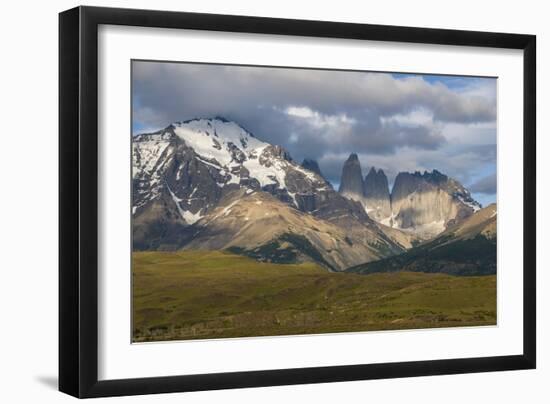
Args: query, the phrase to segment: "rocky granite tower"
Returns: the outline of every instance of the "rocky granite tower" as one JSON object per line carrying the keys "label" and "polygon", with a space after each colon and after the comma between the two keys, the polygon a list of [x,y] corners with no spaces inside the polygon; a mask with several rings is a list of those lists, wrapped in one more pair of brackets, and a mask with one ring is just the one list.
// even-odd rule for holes
{"label": "rocky granite tower", "polygon": [[339,193],[348,198],[363,203],[363,178],[360,163],[357,154],[352,153],[344,164],[339,189]]}
{"label": "rocky granite tower", "polygon": [[433,169],[433,172],[416,172],[412,173],[402,172],[397,175],[392,191],[391,198],[393,216],[392,214],[391,226],[413,231],[430,236],[440,233],[451,225],[464,219],[482,207],[473,199],[468,190],[457,181]]}
{"label": "rocky granite tower", "polygon": [[391,216],[392,209],[388,182],[387,178],[383,170],[381,169],[377,171],[375,167],[372,167],[364,181],[364,204],[367,212],[370,217],[378,221],[381,221]]}

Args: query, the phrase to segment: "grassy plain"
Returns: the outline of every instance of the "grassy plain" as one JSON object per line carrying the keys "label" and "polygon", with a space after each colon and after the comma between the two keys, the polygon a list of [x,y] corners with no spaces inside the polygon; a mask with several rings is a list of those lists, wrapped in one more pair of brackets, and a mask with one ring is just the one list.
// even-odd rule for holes
{"label": "grassy plain", "polygon": [[349,273],[330,273],[313,263],[283,264],[261,263],[247,257],[219,251],[180,251],[176,252],[137,252],[133,254],[132,292],[133,342],[259,336],[327,333],[378,330],[491,325],[496,324],[496,276],[457,277],[448,275],[405,272],[364,275]]}

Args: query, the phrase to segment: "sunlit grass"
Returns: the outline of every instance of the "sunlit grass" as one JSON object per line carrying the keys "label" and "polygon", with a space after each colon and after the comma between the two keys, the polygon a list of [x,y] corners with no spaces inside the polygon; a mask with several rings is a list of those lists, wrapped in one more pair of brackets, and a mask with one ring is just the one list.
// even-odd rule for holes
{"label": "sunlit grass", "polygon": [[249,258],[225,252],[211,251],[187,251],[183,252],[141,252],[133,254],[133,341],[142,341],[303,334],[356,331],[487,325],[496,324],[496,276],[468,277],[406,272],[365,275],[346,273],[330,273],[318,265],[310,263],[285,265],[258,262]]}

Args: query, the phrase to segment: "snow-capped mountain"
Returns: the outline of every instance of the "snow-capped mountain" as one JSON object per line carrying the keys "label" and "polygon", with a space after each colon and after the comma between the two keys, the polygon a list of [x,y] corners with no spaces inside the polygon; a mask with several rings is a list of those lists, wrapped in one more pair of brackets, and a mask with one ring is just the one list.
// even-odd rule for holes
{"label": "snow-capped mountain", "polygon": [[[361,204],[347,199],[333,190],[331,186],[319,173],[303,167],[292,160],[289,154],[283,148],[262,141],[237,124],[222,118],[176,122],[155,133],[136,135],[133,140],[133,239],[135,249],[178,249],[190,244],[198,248],[197,233],[205,234],[205,227],[213,226],[221,220],[211,221],[213,215],[233,201],[236,192],[242,198],[257,192],[269,193],[289,208],[308,214],[314,220],[322,220],[347,231],[349,244],[357,243],[378,252],[362,258],[368,260],[402,251],[404,247],[381,231],[378,225],[369,218]],[[331,243],[321,240],[312,231],[304,236],[314,248],[323,248]],[[255,246],[256,240],[249,240],[235,247],[245,250]],[[223,232],[212,232],[210,227],[209,237],[223,238]],[[203,246],[222,244],[201,238]],[[303,231],[295,225],[289,231],[302,236]],[[270,238],[277,239],[281,234],[271,234]],[[266,234],[273,231],[274,227],[265,229]],[[334,269],[344,269],[337,264]],[[331,253],[324,251],[318,256]]]}
{"label": "snow-capped mountain", "polygon": [[188,224],[192,224],[205,214],[220,198],[222,189],[228,186],[242,186],[252,190],[263,189],[275,194],[281,199],[292,203],[299,209],[304,203],[300,196],[316,191],[321,192],[330,188],[323,178],[293,162],[290,157],[282,148],[260,141],[239,125],[221,118],[199,119],[183,122],[177,122],[158,132],[135,136],[133,144],[133,176],[136,187],[134,197],[134,213],[138,213],[145,204],[159,197],[162,190],[167,190],[181,212],[183,218]]}

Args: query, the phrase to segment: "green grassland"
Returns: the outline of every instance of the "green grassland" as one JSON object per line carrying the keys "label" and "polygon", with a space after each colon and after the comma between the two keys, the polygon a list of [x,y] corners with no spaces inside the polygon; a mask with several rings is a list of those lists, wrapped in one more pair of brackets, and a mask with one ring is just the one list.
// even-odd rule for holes
{"label": "green grassland", "polygon": [[490,325],[496,324],[496,275],[484,276],[458,277],[449,275],[406,272],[363,275],[350,273],[330,273],[314,263],[292,264],[261,263],[250,258],[226,252],[180,251],[176,252],[137,252],[133,254],[133,342],[301,334],[378,330]]}

